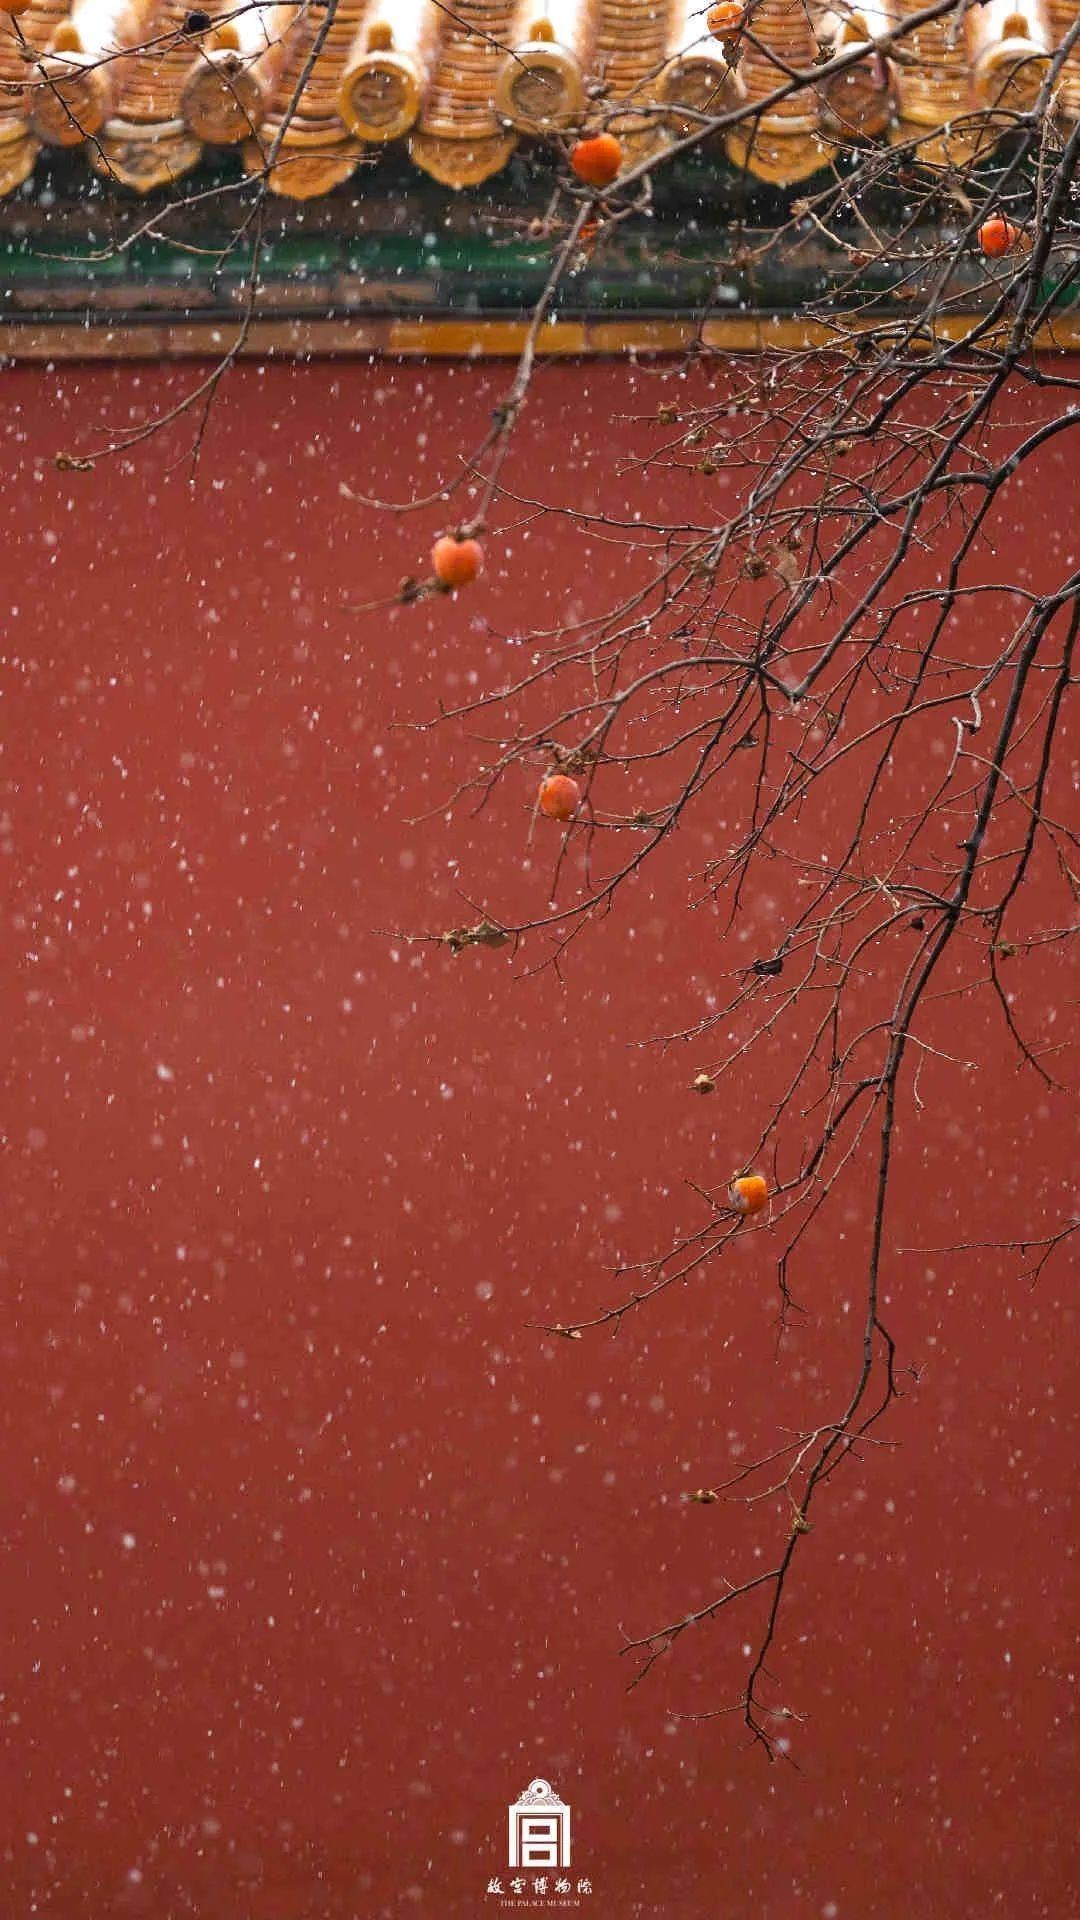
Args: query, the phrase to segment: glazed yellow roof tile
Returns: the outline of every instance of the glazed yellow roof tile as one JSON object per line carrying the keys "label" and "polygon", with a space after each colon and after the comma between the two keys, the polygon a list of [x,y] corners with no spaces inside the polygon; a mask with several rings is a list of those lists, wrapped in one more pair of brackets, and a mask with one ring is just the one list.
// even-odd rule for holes
{"label": "glazed yellow roof tile", "polygon": [[[707,0],[394,0],[338,0],[328,23],[324,0],[211,2],[212,12],[191,11],[184,0],[34,0],[17,19],[0,12],[0,192],[21,184],[45,145],[81,147],[95,173],[142,192],[166,184],[195,168],[206,146],[237,145],[249,172],[268,170],[272,190],[297,199],[325,193],[395,142],[404,145],[416,167],[451,187],[473,186],[501,170],[518,144],[601,123],[617,133],[634,159],[692,130],[702,116],[762,102],[783,84],[792,67],[808,68],[826,52],[858,45],[866,55],[848,70],[765,108],[719,135],[730,162],[784,185],[816,172],[835,143],[854,138],[924,138],[924,157],[963,159],[988,148],[1039,93],[1051,55],[1080,17],[1080,0],[990,0],[920,28],[904,40],[902,57],[885,59],[876,43],[925,0],[748,0],[748,29],[733,63],[706,28]],[[1059,76],[1057,110],[1080,117],[1080,52],[1074,50]]]}

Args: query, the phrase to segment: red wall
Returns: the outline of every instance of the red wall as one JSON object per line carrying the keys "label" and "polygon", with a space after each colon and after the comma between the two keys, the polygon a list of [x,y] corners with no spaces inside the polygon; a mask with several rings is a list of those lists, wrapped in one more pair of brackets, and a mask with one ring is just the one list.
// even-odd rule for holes
{"label": "red wall", "polygon": [[[192,493],[178,436],[82,476],[57,474],[50,458],[179,394],[192,371],[7,369],[4,391],[3,984],[9,1050],[3,1101],[3,1626],[0,1911],[13,1916],[474,1916],[498,1909],[485,1887],[505,1866],[505,1806],[539,1773],[572,1803],[582,1913],[706,1920],[965,1920],[1073,1915],[1076,1741],[1065,1719],[1070,1652],[1067,1412],[1073,1403],[1066,1258],[1029,1287],[1019,1254],[915,1255],[896,1249],[1048,1229],[1068,1210],[1073,1156],[1063,1102],[1017,1068],[997,1018],[970,994],[939,1016],[970,1072],[928,1060],[921,1115],[905,1104],[886,1270],[887,1309],[904,1359],[922,1370],[873,1450],[821,1499],[772,1662],[779,1694],[801,1713],[788,1766],[748,1749],[738,1721],[673,1718],[732,1700],[761,1614],[752,1606],[698,1631],[630,1695],[619,1638],[678,1618],[774,1549],[783,1517],[680,1501],[792,1425],[831,1416],[852,1375],[868,1189],[860,1172],[808,1249],[799,1282],[809,1318],[775,1357],[774,1236],[746,1233],[730,1257],[609,1335],[554,1349],[525,1325],[612,1301],[611,1264],[652,1252],[701,1216],[684,1180],[721,1183],[757,1134],[756,1079],[710,1102],[685,1091],[701,1052],[630,1045],[690,1022],[750,952],[714,916],[686,914],[687,876],[731,837],[720,794],[566,962],[563,982],[496,954],[447,955],[379,933],[468,920],[460,895],[511,911],[544,909],[556,830],[529,839],[532,775],[509,780],[482,815],[442,805],[473,752],[460,736],[395,728],[522,657],[501,636],[605,603],[625,577],[625,552],[552,519],[493,541],[486,581],[454,602],[349,616],[423,559],[438,516],[393,520],[342,503],[339,480],[399,498],[436,479],[482,429],[504,368],[245,365],[219,399]],[[615,471],[642,436],[612,417],[653,411],[678,374],[616,364],[542,369],[511,482],[557,503],[695,504],[699,488]],[[1080,491],[1060,441],[1014,484],[992,536],[1059,570]],[[1013,975],[1032,1032],[1060,1039],[1071,1000],[1057,947]],[[782,883],[751,896],[747,938],[765,945],[783,923]],[[760,1057],[764,1086],[785,1067],[774,1048]]]}

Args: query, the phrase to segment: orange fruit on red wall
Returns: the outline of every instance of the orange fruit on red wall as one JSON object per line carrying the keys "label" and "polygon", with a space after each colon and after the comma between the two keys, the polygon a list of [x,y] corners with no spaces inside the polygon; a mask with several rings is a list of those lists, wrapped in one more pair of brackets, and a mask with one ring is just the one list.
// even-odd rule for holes
{"label": "orange fruit on red wall", "polygon": [[545,777],[540,785],[538,798],[540,810],[549,818],[560,821],[569,821],[576,811],[581,800],[581,791],[577,781],[567,775],[553,774]]}
{"label": "orange fruit on red wall", "polygon": [[736,1178],[731,1184],[730,1192],[733,1206],[740,1212],[747,1215],[753,1214],[763,1210],[767,1203],[769,1195],[768,1184],[764,1176],[753,1174]]}
{"label": "orange fruit on red wall", "polygon": [[616,177],[622,164],[622,150],[620,142],[610,133],[601,133],[578,141],[571,151],[570,162],[573,171],[585,184],[595,187],[608,186]]}
{"label": "orange fruit on red wall", "polygon": [[744,7],[735,0],[719,0],[719,3],[710,7],[706,17],[706,26],[711,35],[721,41],[737,38],[746,23],[746,12]]}
{"label": "orange fruit on red wall", "polygon": [[979,244],[984,256],[991,258],[1002,257],[1013,250],[1021,238],[1020,230],[1002,216],[993,216],[980,226],[978,234]]}
{"label": "orange fruit on red wall", "polygon": [[450,591],[473,582],[481,570],[483,555],[480,543],[472,539],[462,539],[452,535],[443,535],[436,541],[431,554],[433,572],[440,585]]}

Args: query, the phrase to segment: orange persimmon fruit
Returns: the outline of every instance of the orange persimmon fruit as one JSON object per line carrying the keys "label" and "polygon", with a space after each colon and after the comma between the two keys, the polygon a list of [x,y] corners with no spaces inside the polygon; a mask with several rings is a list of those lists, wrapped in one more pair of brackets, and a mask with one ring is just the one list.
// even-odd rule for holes
{"label": "orange persimmon fruit", "polygon": [[622,165],[622,148],[619,140],[609,133],[600,133],[577,141],[570,154],[570,166],[581,181],[590,187],[605,187],[615,179]]}
{"label": "orange persimmon fruit", "polygon": [[985,221],[979,228],[978,237],[980,248],[986,258],[1000,258],[1014,250],[1021,238],[1020,230],[1001,215],[996,215]]}
{"label": "orange persimmon fruit", "polygon": [[746,8],[735,0],[718,0],[718,4],[711,6],[706,16],[706,25],[709,32],[713,37],[720,41],[737,39],[746,23]]}
{"label": "orange persimmon fruit", "polygon": [[482,547],[476,540],[443,534],[434,544],[431,555],[431,563],[435,577],[441,587],[450,592],[475,580],[481,569],[483,557]]}
{"label": "orange persimmon fruit", "polygon": [[745,1215],[757,1213],[764,1209],[768,1201],[769,1195],[768,1183],[763,1176],[755,1174],[738,1177],[732,1181],[730,1189],[732,1203],[736,1210]]}
{"label": "orange persimmon fruit", "polygon": [[581,791],[577,781],[568,776],[560,774],[550,774],[543,779],[539,787],[538,802],[540,810],[547,818],[559,821],[569,821],[577,810],[581,797]]}
{"label": "orange persimmon fruit", "polygon": [[33,0],[0,0],[0,12],[12,16],[18,16],[26,12],[33,3]]}

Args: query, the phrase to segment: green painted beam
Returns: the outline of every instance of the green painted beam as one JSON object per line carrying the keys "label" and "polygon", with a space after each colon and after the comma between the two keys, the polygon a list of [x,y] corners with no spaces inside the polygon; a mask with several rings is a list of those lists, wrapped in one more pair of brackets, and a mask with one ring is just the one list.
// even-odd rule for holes
{"label": "green painted beam", "polygon": [[[550,201],[553,173],[524,148],[485,188],[452,195],[418,173],[400,153],[387,154],[324,199],[300,204],[271,198],[259,268],[259,315],[346,318],[349,314],[519,314],[531,308],[548,275],[552,247],[527,231]],[[885,262],[854,277],[842,246],[830,244],[807,220],[779,243],[772,235],[792,217],[792,208],[839,176],[825,171],[790,194],[768,187],[709,153],[659,170],[649,212],[626,223],[565,279],[554,311],[564,317],[626,313],[799,313],[822,298],[876,313],[911,310],[904,288],[917,273],[919,253],[961,234],[956,205],[929,202],[923,223]],[[245,298],[252,262],[250,245],[231,246],[233,226],[255,192],[234,155],[225,154],[171,191],[142,199],[98,181],[77,152],[43,154],[30,181],[0,208],[0,321],[103,323],[174,316],[207,321],[235,317]],[[907,224],[910,196],[889,172],[889,155],[882,154],[881,181],[862,195],[861,210],[885,233]],[[971,252],[957,256],[952,287],[970,309],[984,299],[989,282],[983,262]],[[997,157],[980,170],[989,187],[1004,161]],[[854,223],[839,237],[858,246],[864,234]],[[763,258],[747,265],[747,249],[764,247]]]}

